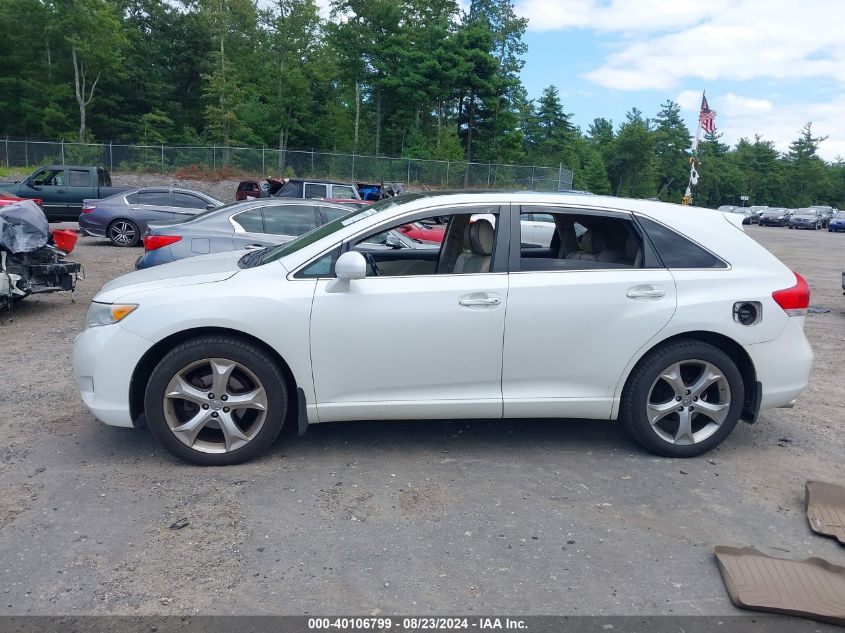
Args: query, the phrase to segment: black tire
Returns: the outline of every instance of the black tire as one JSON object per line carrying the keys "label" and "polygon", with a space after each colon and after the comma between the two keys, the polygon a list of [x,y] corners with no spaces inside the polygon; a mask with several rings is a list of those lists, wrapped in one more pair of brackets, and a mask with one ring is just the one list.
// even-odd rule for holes
{"label": "black tire", "polygon": [[[698,456],[712,449],[726,439],[735,427],[740,417],[744,400],[744,386],[742,377],[736,365],[727,354],[715,346],[692,339],[682,339],[659,347],[646,355],[637,365],[629,377],[623,392],[620,408],[620,420],[625,428],[642,447],[658,455],[677,458]],[[663,439],[652,427],[646,415],[646,406],[649,400],[651,389],[660,374],[675,363],[697,359],[713,364],[727,380],[731,394],[728,412],[724,421],[713,434],[697,443],[685,445],[677,445]]]}
{"label": "black tire", "polygon": [[[252,459],[267,450],[278,436],[285,422],[288,406],[288,387],[285,377],[274,359],[262,348],[248,341],[233,336],[213,335],[191,339],[180,344],[170,351],[158,364],[151,374],[145,393],[145,410],[147,423],[154,437],[164,448],[185,461],[200,465],[219,466],[241,463]],[[176,437],[168,423],[165,412],[164,399],[165,389],[176,374],[192,363],[212,358],[227,359],[245,367],[257,377],[266,395],[266,416],[258,431],[244,446],[227,452],[211,453],[192,448]]]}
{"label": "black tire", "polygon": [[106,230],[106,235],[113,246],[120,247],[135,247],[140,241],[141,237],[139,227],[134,221],[123,218],[119,218],[110,222]]}

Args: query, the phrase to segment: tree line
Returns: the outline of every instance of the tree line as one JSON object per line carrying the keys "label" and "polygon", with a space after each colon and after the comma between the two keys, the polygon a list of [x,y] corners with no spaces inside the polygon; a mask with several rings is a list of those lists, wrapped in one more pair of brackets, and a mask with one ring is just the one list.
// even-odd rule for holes
{"label": "tree line", "polygon": [[[687,185],[692,134],[681,118],[679,105],[668,99],[652,117],[632,108],[621,122],[598,117],[585,130],[573,124],[554,85],[532,100],[521,82],[527,21],[515,14],[512,0],[473,0],[466,12],[453,0],[332,0],[330,16],[323,18],[313,0],[2,0],[0,16],[6,35],[0,39],[0,133],[16,138],[125,141],[147,143],[263,146],[417,158],[563,166],[575,172],[574,187],[599,193],[679,201]],[[817,154],[821,141],[807,123],[784,155],[759,135],[728,147],[718,133],[705,136],[699,148],[701,178],[694,202],[708,206],[737,203],[741,195],[750,195],[750,203],[796,207],[812,204],[845,205],[845,163],[825,163]]]}

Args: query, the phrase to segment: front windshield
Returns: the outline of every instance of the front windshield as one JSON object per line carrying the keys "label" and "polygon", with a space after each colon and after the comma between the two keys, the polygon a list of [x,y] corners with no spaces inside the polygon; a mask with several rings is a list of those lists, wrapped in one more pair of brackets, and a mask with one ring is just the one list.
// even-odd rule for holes
{"label": "front windshield", "polygon": [[385,211],[394,207],[427,196],[422,193],[412,193],[385,199],[336,219],[282,245],[267,250],[255,264],[262,265],[274,261],[298,251],[348,226],[366,218]]}

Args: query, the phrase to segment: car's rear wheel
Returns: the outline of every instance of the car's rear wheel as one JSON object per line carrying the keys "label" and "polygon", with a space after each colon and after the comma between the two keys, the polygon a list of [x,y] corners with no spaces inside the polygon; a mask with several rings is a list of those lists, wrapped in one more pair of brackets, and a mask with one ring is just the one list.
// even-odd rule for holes
{"label": "car's rear wheel", "polygon": [[267,449],[279,434],[287,413],[287,387],[285,379],[275,361],[260,347],[238,338],[225,336],[208,336],[189,340],[175,347],[161,360],[152,373],[145,393],[145,412],[150,430],[162,446],[186,461],[204,465],[228,465],[250,460]]}
{"label": "car's rear wheel", "polygon": [[661,347],[648,354],[635,368],[628,380],[622,398],[620,417],[625,427],[642,446],[657,454],[670,457],[693,457],[708,451],[722,442],[733,430],[739,419],[744,399],[744,386],[740,372],[729,356],[715,346],[695,340],[681,340]]}
{"label": "car's rear wheel", "polygon": [[107,235],[112,244],[119,247],[131,247],[137,245],[140,239],[140,231],[138,226],[133,221],[125,219],[118,219],[111,222],[108,226],[107,231]]}

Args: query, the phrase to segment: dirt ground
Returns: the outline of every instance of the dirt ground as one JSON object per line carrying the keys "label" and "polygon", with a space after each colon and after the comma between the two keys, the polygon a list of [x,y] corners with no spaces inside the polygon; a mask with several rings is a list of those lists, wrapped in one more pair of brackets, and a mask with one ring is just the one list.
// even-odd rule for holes
{"label": "dirt ground", "polygon": [[[797,559],[815,555],[845,565],[845,550],[834,541],[811,534],[803,511],[805,480],[845,481],[845,418],[840,399],[844,383],[845,300],[840,287],[845,235],[753,227],[747,230],[813,285],[813,305],[824,310],[808,316],[806,329],[817,357],[810,386],[794,409],[765,412],[757,425],[741,424],[725,444],[707,456],[690,460],[659,459],[640,450],[613,423],[584,421],[422,422],[345,423],[313,426],[304,438],[283,437],[262,460],[236,467],[209,469],[183,465],[155,444],[147,431],[111,428],[98,423],[80,402],[71,375],[71,349],[91,297],[106,281],[130,269],[140,251],[113,248],[100,239],[82,238],[72,258],[84,264],[86,275],[76,293],[28,298],[0,323],[0,614],[317,614],[488,613],[600,615],[735,614],[713,559],[713,545],[752,545],[765,552]],[[188,523],[181,530],[169,527],[182,518]]]}

